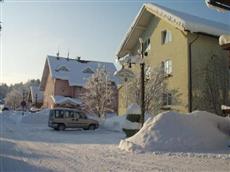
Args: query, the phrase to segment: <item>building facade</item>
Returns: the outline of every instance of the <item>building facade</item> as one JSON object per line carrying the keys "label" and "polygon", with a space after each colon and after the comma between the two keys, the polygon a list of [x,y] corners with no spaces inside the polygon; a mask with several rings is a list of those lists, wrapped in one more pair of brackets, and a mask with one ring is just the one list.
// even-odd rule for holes
{"label": "building facade", "polygon": [[[217,58],[223,63],[222,67],[228,70],[229,59],[227,54],[219,45],[218,38],[221,34],[230,32],[229,26],[213,22],[166,8],[153,4],[144,4],[134,21],[123,41],[117,54],[118,60],[129,54],[134,55],[138,54],[138,50],[140,47],[139,38],[144,39],[145,51],[149,54],[144,58],[145,66],[155,68],[164,65],[164,72],[167,74],[165,79],[167,83],[168,90],[172,90],[176,91],[176,96],[169,92],[168,97],[167,109],[184,112],[189,112],[193,110],[207,110],[202,105],[203,97],[202,93],[207,77],[207,69],[211,60]],[[123,114],[126,112],[127,104],[127,98],[126,93],[128,91],[124,83],[119,86],[119,114]],[[140,73],[140,69],[139,65],[132,65],[131,70],[135,73]],[[222,103],[228,103],[227,101]],[[123,67],[128,68],[128,66]]]}
{"label": "building facade", "polygon": [[56,107],[80,108],[83,102],[82,103],[81,97],[84,92],[87,91],[84,86],[88,78],[96,71],[99,66],[104,67],[108,73],[113,84],[114,98],[114,102],[113,107],[111,107],[112,111],[117,112],[117,96],[118,98],[117,84],[116,84],[118,80],[112,75],[116,70],[116,69],[113,63],[98,62],[92,61],[88,61],[77,59],[73,59],[65,58],[57,56],[58,57],[52,56],[47,56],[45,64],[41,81],[40,90],[44,92],[43,99],[43,107],[53,108]]}

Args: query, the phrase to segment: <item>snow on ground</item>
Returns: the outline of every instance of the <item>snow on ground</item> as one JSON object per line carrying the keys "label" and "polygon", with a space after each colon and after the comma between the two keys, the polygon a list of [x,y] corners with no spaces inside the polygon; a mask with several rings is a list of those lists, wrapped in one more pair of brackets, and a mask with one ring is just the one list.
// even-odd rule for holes
{"label": "snow on ground", "polygon": [[225,154],[223,157],[230,158],[230,138],[230,119],[221,117],[207,112],[196,111],[190,114],[182,114],[174,112],[168,112],[162,113],[153,118],[146,121],[142,129],[135,135],[127,139],[121,141],[119,147],[123,150],[134,152],[153,152],[157,151],[172,152],[181,152],[214,153],[218,153]]}
{"label": "snow on ground", "polygon": [[9,112],[0,113],[0,172],[30,172],[34,171],[45,172],[49,171],[66,172],[74,172],[78,171],[91,172],[93,171],[98,172],[112,171],[138,172],[147,171],[145,172],[160,171],[229,171],[230,167],[230,158],[223,157],[222,154],[216,154],[216,157],[212,156],[206,156],[206,154],[178,154],[169,152],[165,153],[160,152],[140,154],[135,154],[120,150],[118,146],[121,139],[124,139],[125,135],[121,132],[110,131],[104,128],[100,128],[95,131],[73,130],[69,130],[58,132],[47,127],[47,122],[43,124],[40,116],[47,118],[47,113],[26,113],[23,117],[20,112]]}

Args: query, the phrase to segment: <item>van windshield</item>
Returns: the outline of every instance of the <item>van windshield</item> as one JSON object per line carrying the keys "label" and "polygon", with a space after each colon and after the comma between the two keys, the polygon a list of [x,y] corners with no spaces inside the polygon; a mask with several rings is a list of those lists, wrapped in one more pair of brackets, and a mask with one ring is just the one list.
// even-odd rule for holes
{"label": "van windshield", "polygon": [[49,119],[53,119],[54,117],[54,110],[50,110],[49,117]]}

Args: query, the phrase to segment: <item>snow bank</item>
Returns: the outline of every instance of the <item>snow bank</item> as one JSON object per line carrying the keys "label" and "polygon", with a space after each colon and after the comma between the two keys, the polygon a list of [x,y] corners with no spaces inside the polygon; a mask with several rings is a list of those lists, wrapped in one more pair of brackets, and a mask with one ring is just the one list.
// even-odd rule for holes
{"label": "snow bank", "polygon": [[127,110],[127,114],[141,114],[141,109],[139,105],[137,104],[132,104],[128,106]]}
{"label": "snow bank", "polygon": [[230,44],[230,35],[221,35],[219,38],[219,44],[222,46],[226,44]]}
{"label": "snow bank", "polygon": [[182,152],[206,152],[230,149],[228,146],[230,139],[230,119],[217,116],[213,114],[206,112],[196,111],[190,114],[182,114],[174,112],[168,112],[162,113],[152,118],[149,118],[144,124],[143,128],[135,135],[120,142],[119,148],[131,152],[152,152],[159,151]]}
{"label": "snow bank", "polygon": [[[141,128],[139,123],[133,122],[131,122],[126,119],[126,115],[121,115],[123,116],[117,116],[109,118],[108,118],[101,123],[100,126],[105,129],[112,131],[116,131],[123,132],[122,128],[131,129],[137,129]],[[151,115],[147,114],[145,116],[145,120],[147,120],[150,116]]]}
{"label": "snow bank", "polygon": [[108,118],[102,122],[101,127],[111,131],[117,131],[122,132],[122,129],[124,124],[126,120],[126,115],[122,115],[124,116],[116,116],[109,118]]}
{"label": "snow bank", "polygon": [[44,109],[44,110],[34,113],[28,113],[23,116],[22,117],[21,121],[22,123],[31,124],[47,124],[48,122],[49,113],[49,109]]}

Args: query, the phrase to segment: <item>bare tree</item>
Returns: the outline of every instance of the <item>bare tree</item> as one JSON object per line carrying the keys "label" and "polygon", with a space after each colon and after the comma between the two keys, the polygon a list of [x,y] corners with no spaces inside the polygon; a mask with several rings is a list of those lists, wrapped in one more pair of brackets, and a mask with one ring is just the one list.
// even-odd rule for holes
{"label": "bare tree", "polygon": [[15,89],[14,89],[8,93],[5,100],[6,101],[6,105],[14,109],[14,110],[18,107],[20,107],[20,104],[23,98],[23,96],[21,92]]}
{"label": "bare tree", "polygon": [[[162,67],[153,69],[149,67],[146,68],[145,91],[145,111],[153,114],[157,114],[162,106],[162,96],[166,89],[165,75],[163,70]],[[137,76],[135,78],[131,80],[128,84],[128,98],[130,102],[128,103],[136,103],[140,105],[140,78],[141,77]]]}
{"label": "bare tree", "polygon": [[229,105],[229,98],[230,84],[228,62],[228,59],[224,58],[225,57],[220,57],[216,55],[213,55],[209,60],[207,64],[203,70],[204,81],[205,81],[203,85],[200,89],[199,100],[203,100],[198,102],[200,102],[199,109],[202,109],[210,111],[220,115],[222,114],[221,107],[221,105]]}
{"label": "bare tree", "polygon": [[90,113],[95,113],[98,117],[102,118],[101,117],[105,118],[106,112],[111,111],[109,112],[113,111],[113,104],[115,103],[116,99],[114,96],[114,88],[116,87],[110,79],[105,67],[98,67],[98,68],[94,74],[88,79],[84,87],[86,91],[84,92],[82,96],[83,104],[83,110],[84,110]]}

